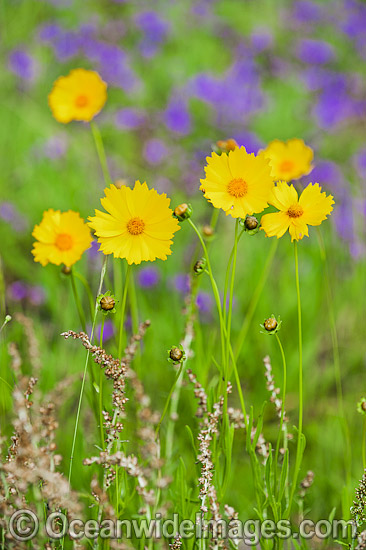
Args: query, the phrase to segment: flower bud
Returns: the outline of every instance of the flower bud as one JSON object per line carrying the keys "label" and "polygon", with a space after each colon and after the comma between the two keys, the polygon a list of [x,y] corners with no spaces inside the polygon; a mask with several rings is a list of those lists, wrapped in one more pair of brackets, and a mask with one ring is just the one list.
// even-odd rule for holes
{"label": "flower bud", "polygon": [[270,317],[264,321],[264,327],[266,331],[270,332],[274,331],[277,327],[278,325],[277,321],[274,317]]}
{"label": "flower bud", "polygon": [[68,266],[64,265],[63,266],[61,270],[61,272],[65,275],[70,275],[72,270],[72,268]]}
{"label": "flower bud", "polygon": [[245,228],[248,230],[253,230],[257,228],[258,226],[258,221],[256,217],[254,216],[246,216],[245,220],[244,221]]}
{"label": "flower bud", "polygon": [[174,346],[170,349],[169,354],[169,356],[172,361],[176,363],[182,361],[184,354],[183,350],[180,347]]}
{"label": "flower bud", "polygon": [[114,296],[108,296],[106,295],[102,297],[100,301],[100,306],[102,310],[107,311],[113,310],[115,306],[115,301]]}
{"label": "flower bud", "polygon": [[216,142],[217,147],[223,152],[227,152],[232,151],[237,147],[238,147],[238,144],[235,139],[230,138],[226,140],[220,140]]}
{"label": "flower bud", "polygon": [[359,402],[358,401],[357,408],[358,412],[364,415],[366,414],[366,398],[364,397],[363,396]]}
{"label": "flower bud", "polygon": [[196,261],[196,262],[193,267],[193,271],[198,275],[204,272],[204,271],[206,267],[206,263],[207,263],[205,258],[201,258],[200,260]]}
{"label": "flower bud", "polygon": [[205,237],[208,238],[212,237],[214,234],[214,230],[211,226],[207,224],[208,225],[204,225],[202,229],[202,232]]}
{"label": "flower bud", "polygon": [[191,217],[192,213],[192,209],[191,205],[184,203],[182,203],[176,207],[174,211],[174,215],[179,221],[183,221]]}

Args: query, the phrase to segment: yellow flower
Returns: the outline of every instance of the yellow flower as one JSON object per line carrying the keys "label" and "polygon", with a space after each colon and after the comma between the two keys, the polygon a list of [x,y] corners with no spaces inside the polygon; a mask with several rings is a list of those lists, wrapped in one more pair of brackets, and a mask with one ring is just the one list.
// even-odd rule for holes
{"label": "yellow flower", "polygon": [[164,260],[171,254],[172,237],[180,228],[178,220],[173,217],[173,212],[169,207],[170,201],[165,194],[158,194],[156,190],[148,188],[146,184],[136,181],[133,189],[126,186],[117,187],[113,184],[105,190],[105,197],[100,200],[107,213],[95,209],[95,217],[89,217],[89,224],[95,231],[101,245],[100,250],[105,254],[113,254],[115,258],[125,258],[129,264],[139,264],[143,261],[153,261],[158,258]]}
{"label": "yellow flower", "polygon": [[275,180],[291,181],[311,172],[312,168],[313,152],[311,148],[306,146],[303,140],[294,138],[284,142],[277,140],[271,142],[264,151],[265,157],[269,159],[272,169],[272,174]]}
{"label": "yellow flower", "polygon": [[70,210],[64,213],[50,209],[44,212],[42,220],[40,224],[35,226],[32,234],[37,240],[34,244],[32,252],[35,261],[40,262],[44,267],[49,262],[56,265],[64,264],[67,266],[71,266],[80,259],[84,251],[90,247],[92,241],[92,237],[88,227],[78,213]]}
{"label": "yellow flower", "polygon": [[332,195],[327,196],[325,192],[322,192],[318,183],[312,184],[311,182],[302,192],[299,199],[298,194],[293,185],[280,180],[274,188],[269,202],[281,211],[274,213],[266,214],[262,216],[261,223],[262,228],[268,237],[277,236],[279,239],[288,229],[291,236],[291,240],[299,240],[308,235],[308,225],[315,226],[320,225],[332,211],[334,202]]}
{"label": "yellow flower", "polygon": [[55,119],[59,122],[64,123],[68,123],[73,120],[89,122],[98,114],[106,102],[107,96],[107,85],[101,78],[97,72],[83,69],[75,69],[70,72],[68,76],[60,76],[54,83],[53,88],[48,97],[49,106]]}
{"label": "yellow flower", "polygon": [[235,218],[244,218],[248,214],[258,213],[264,210],[268,205],[267,201],[271,190],[274,184],[269,163],[262,155],[257,156],[247,153],[244,147],[238,147],[226,154],[219,155],[212,153],[211,157],[207,157],[207,165],[205,169],[206,178],[201,181],[200,189],[204,191],[204,196],[217,208],[222,208],[228,214]]}

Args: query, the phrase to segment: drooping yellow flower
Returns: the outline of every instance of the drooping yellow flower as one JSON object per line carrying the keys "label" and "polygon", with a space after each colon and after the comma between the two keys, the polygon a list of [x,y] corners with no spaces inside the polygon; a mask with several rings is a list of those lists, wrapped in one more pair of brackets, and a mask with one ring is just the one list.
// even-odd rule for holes
{"label": "drooping yellow flower", "polygon": [[313,153],[312,149],[305,144],[303,140],[294,138],[284,142],[277,140],[271,142],[264,151],[265,157],[269,159],[272,169],[272,174],[275,180],[291,181],[311,172],[312,168]]}
{"label": "drooping yellow flower", "polygon": [[133,189],[123,185],[119,188],[112,184],[109,188],[105,188],[105,197],[100,200],[107,213],[97,210],[94,217],[89,217],[89,224],[95,231],[101,245],[100,250],[105,254],[113,254],[115,258],[125,258],[129,264],[139,264],[143,261],[153,261],[158,258],[164,260],[171,254],[172,237],[180,228],[178,220],[173,217],[173,212],[169,207],[170,201],[165,194],[159,194],[156,190],[148,188],[146,184],[136,181]]}
{"label": "drooping yellow flower", "polygon": [[262,228],[268,237],[276,236],[280,239],[288,229],[291,236],[291,241],[301,239],[305,236],[309,236],[308,231],[308,225],[315,226],[320,225],[323,220],[332,212],[334,203],[333,196],[321,191],[321,188],[318,183],[313,184],[311,183],[304,189],[299,198],[297,192],[292,184],[290,185],[283,181],[279,181],[273,191],[269,202],[280,210],[279,212],[266,214],[262,216],[261,221]]}
{"label": "drooping yellow flower", "polygon": [[205,169],[206,178],[201,181],[200,189],[204,191],[204,196],[217,208],[222,208],[228,214],[235,218],[245,218],[246,214],[261,213],[268,205],[268,197],[274,184],[269,163],[262,155],[257,156],[247,153],[244,147],[238,147],[226,154],[218,155],[214,152],[207,159],[207,165]]}
{"label": "drooping yellow flower", "polygon": [[100,111],[106,102],[107,96],[107,85],[101,78],[97,72],[83,69],[76,69],[71,71],[68,75],[59,77],[54,83],[53,88],[48,97],[49,106],[55,119],[59,122],[64,123],[68,123],[73,120],[90,122]]}
{"label": "drooping yellow flower", "polygon": [[84,251],[90,247],[92,241],[92,237],[88,227],[78,213],[70,210],[66,212],[61,212],[50,209],[44,212],[42,220],[40,224],[35,226],[32,234],[37,240],[34,244],[32,252],[35,261],[39,262],[44,266],[50,263],[57,265],[64,264],[69,267],[81,258]]}

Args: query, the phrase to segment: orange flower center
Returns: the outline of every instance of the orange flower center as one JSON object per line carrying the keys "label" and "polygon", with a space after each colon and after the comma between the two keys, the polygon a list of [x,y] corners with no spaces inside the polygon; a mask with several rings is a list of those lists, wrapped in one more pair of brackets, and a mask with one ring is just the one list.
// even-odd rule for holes
{"label": "orange flower center", "polygon": [[68,250],[72,247],[73,243],[71,236],[67,234],[63,233],[62,234],[58,234],[56,238],[55,244],[58,249],[62,251]]}
{"label": "orange flower center", "polygon": [[294,167],[294,162],[290,160],[285,160],[283,161],[282,161],[279,167],[280,171],[285,172],[290,172]]}
{"label": "orange flower center", "polygon": [[304,212],[302,206],[297,203],[289,207],[287,212],[288,216],[292,218],[296,218],[300,217],[303,213]]}
{"label": "orange flower center", "polygon": [[235,178],[229,182],[227,189],[228,193],[236,198],[240,198],[247,194],[248,189],[248,185],[244,179],[240,178]]}
{"label": "orange flower center", "polygon": [[145,222],[140,218],[138,217],[134,217],[129,220],[127,224],[127,228],[128,232],[132,235],[137,235],[141,234],[144,230],[145,226]]}
{"label": "orange flower center", "polygon": [[80,108],[81,108],[85,107],[88,103],[88,99],[86,95],[80,95],[76,97],[75,101],[75,105]]}

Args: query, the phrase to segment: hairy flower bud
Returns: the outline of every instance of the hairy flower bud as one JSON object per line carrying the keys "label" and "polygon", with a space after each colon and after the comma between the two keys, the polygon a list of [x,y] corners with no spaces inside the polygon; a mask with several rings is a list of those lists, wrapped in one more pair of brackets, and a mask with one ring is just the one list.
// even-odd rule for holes
{"label": "hairy flower bud", "polygon": [[196,262],[193,267],[193,271],[198,275],[204,272],[204,271],[206,267],[206,259],[204,258],[199,259],[201,260],[196,261]]}
{"label": "hairy flower bud", "polygon": [[214,234],[214,229],[209,225],[204,225],[202,229],[202,232],[205,237],[208,238],[212,237]]}
{"label": "hairy flower bud", "polygon": [[174,211],[174,215],[179,221],[183,221],[191,217],[192,213],[192,209],[191,205],[184,203],[182,203],[176,207]]}

